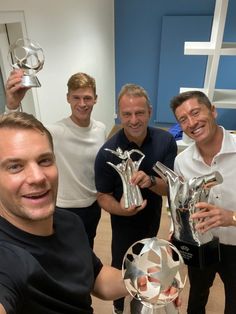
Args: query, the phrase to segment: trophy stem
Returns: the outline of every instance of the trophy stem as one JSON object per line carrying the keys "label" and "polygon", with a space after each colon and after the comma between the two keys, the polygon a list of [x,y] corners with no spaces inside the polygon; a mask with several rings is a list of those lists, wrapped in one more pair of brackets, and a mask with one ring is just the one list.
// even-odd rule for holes
{"label": "trophy stem", "polygon": [[24,75],[22,78],[22,85],[26,87],[41,87],[41,85],[37,77],[36,76]]}

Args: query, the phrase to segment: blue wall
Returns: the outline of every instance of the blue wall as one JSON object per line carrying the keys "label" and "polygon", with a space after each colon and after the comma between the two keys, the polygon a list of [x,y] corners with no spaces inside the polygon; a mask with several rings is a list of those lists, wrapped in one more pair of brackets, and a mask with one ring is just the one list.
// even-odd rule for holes
{"label": "blue wall", "polygon": [[[206,57],[200,56],[184,56],[184,41],[204,41],[210,39],[211,24],[215,6],[215,0],[145,0],[115,0],[115,35],[116,89],[117,94],[123,84],[132,82],[141,85],[148,91],[153,107],[153,113],[151,124],[168,126],[174,124],[175,120],[169,106],[170,99],[179,92],[179,87],[203,87],[203,83],[206,61]],[[216,84],[216,88],[236,89],[236,56],[230,57],[221,57]],[[224,41],[231,41],[236,42],[236,0],[229,0],[229,3],[224,35]],[[236,110],[218,109],[218,122],[229,129],[236,129]]]}

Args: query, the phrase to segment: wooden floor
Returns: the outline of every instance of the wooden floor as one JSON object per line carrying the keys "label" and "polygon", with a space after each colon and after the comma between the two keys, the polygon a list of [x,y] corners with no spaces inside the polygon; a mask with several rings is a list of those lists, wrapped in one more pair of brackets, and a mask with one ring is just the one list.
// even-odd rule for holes
{"label": "wooden floor", "polygon": [[[104,264],[110,264],[111,259],[110,250],[111,235],[110,222],[109,214],[103,211],[101,219],[98,227],[97,234],[95,241],[95,246],[94,251],[101,259]],[[224,294],[222,282],[220,281],[219,277],[217,277],[211,290],[210,296],[208,302],[206,310],[206,314],[224,314]],[[112,302],[102,301],[96,298],[93,298],[93,305],[95,314],[112,314]],[[169,219],[168,215],[165,209],[163,209],[161,224],[158,236],[159,238],[168,239]],[[188,296],[189,286],[188,281],[182,293],[182,305],[180,311],[181,314],[186,313],[186,309]]]}

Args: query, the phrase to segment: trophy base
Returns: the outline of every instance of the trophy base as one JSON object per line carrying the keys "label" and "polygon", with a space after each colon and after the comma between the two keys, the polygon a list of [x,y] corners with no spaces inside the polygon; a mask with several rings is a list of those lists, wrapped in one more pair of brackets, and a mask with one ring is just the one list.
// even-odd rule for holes
{"label": "trophy base", "polygon": [[218,263],[220,260],[220,250],[219,239],[215,237],[214,236],[213,240],[205,244],[203,244],[199,246],[178,240],[173,237],[172,237],[171,241],[174,246],[178,249],[183,258],[185,264],[191,266],[202,268]]}
{"label": "trophy base", "polygon": [[179,314],[179,309],[175,306],[173,302],[157,308],[149,306],[146,306],[143,304],[138,300],[134,298],[132,299],[126,297],[125,300],[125,305],[124,309],[123,314]]}
{"label": "trophy base", "polygon": [[25,87],[41,87],[41,85],[37,77],[36,76],[24,75],[22,78],[22,85]]}

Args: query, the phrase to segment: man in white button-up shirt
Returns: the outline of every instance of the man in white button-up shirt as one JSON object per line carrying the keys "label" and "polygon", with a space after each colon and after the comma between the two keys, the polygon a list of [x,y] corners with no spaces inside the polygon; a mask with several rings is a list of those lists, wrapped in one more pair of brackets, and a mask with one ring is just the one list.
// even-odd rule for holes
{"label": "man in white button-up shirt", "polygon": [[214,171],[219,171],[223,178],[223,183],[212,188],[210,192],[209,203],[198,203],[198,207],[203,210],[193,215],[192,218],[208,218],[196,226],[200,231],[204,232],[210,229],[215,236],[219,237],[221,253],[221,263],[201,269],[188,266],[190,285],[190,291],[188,305],[188,314],[204,314],[210,287],[212,286],[216,273],[218,272],[224,284],[225,292],[225,314],[231,314],[235,313],[236,305],[235,290],[236,292],[236,273],[235,271],[236,259],[236,196],[234,183],[236,178],[236,138],[222,127],[218,125],[216,121],[217,113],[215,107],[211,103],[205,94],[199,91],[190,91],[179,94],[171,100],[171,107],[177,120],[180,124],[184,133],[194,140],[192,144],[177,156],[174,168],[175,172],[187,179],[208,174]]}

